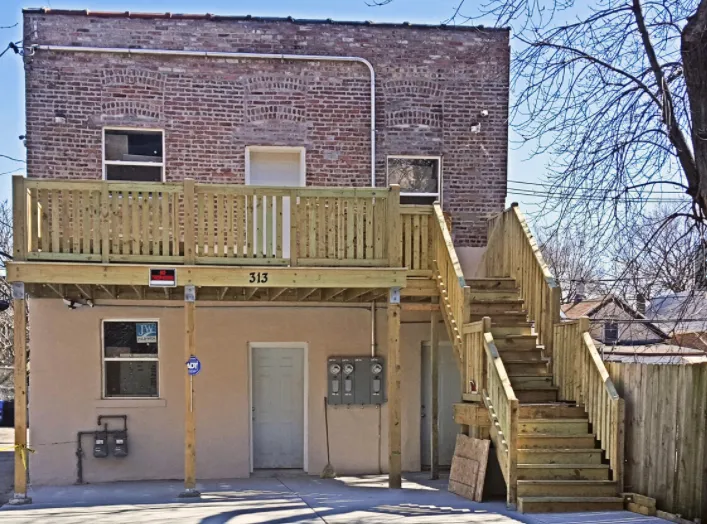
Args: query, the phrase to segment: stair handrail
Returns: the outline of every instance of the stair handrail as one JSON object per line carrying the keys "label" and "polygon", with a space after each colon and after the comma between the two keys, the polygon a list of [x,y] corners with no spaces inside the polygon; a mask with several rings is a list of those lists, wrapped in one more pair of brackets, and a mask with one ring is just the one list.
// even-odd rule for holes
{"label": "stair handrail", "polygon": [[440,307],[450,333],[450,337],[455,348],[457,356],[461,361],[463,350],[463,326],[470,320],[470,289],[466,281],[454,247],[452,238],[439,202],[435,202],[433,205],[437,226],[434,230],[434,261],[435,275],[440,292]]}
{"label": "stair handrail", "polygon": [[527,307],[529,319],[534,322],[539,341],[544,347],[546,356],[551,357],[553,350],[553,327],[560,319],[561,288],[550,271],[534,238],[523,214],[515,202],[510,208],[488,220],[488,244],[484,259],[487,277],[512,277],[519,286],[520,295]]}
{"label": "stair handrail", "polygon": [[602,449],[606,452],[613,475],[613,480],[617,482],[619,492],[623,491],[625,420],[625,401],[620,397],[589,332],[590,322],[588,317],[581,318],[556,324],[554,328],[555,346],[555,357],[553,361],[553,375],[560,400],[571,401],[584,406]]}
{"label": "stair handrail", "polygon": [[[486,369],[484,377],[485,381],[483,395],[484,402],[492,419],[492,436],[496,432],[496,451],[504,478],[507,485],[507,504],[514,507],[517,502],[517,464],[519,401],[516,396],[490,330],[482,334]],[[482,322],[487,322],[490,329],[490,318],[485,316]]]}

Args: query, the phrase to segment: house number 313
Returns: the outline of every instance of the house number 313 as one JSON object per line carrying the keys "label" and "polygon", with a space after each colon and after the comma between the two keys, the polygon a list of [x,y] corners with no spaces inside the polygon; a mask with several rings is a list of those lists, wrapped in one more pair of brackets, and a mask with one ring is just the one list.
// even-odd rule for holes
{"label": "house number 313", "polygon": [[268,281],[268,273],[266,272],[252,272],[250,273],[249,274],[249,283],[267,283]]}

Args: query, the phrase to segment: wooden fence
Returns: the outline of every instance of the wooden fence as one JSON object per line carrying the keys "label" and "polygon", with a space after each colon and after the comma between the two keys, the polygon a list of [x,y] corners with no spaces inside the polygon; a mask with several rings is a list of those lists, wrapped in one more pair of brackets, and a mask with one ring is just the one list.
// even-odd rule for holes
{"label": "wooden fence", "polygon": [[625,435],[625,490],[655,498],[658,509],[690,519],[701,518],[703,523],[707,517],[707,364],[677,365],[664,365],[609,362],[606,366],[618,392],[625,401],[626,428]]}

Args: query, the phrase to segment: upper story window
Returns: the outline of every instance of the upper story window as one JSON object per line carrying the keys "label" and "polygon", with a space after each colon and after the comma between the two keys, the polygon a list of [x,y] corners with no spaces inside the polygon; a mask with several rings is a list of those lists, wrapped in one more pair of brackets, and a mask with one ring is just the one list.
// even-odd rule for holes
{"label": "upper story window", "polygon": [[106,320],[103,323],[103,368],[104,398],[119,397],[158,397],[158,368],[159,364],[158,351],[158,321],[128,321]]}
{"label": "upper story window", "polygon": [[401,188],[401,202],[409,204],[430,204],[440,199],[441,177],[441,157],[405,156],[389,156],[387,160],[387,170],[388,184],[399,184]]}
{"label": "upper story window", "polygon": [[106,128],[104,132],[104,176],[105,180],[122,181],[155,182],[163,182],[164,162],[164,138],[163,131],[157,130],[125,129],[114,129]]}
{"label": "upper story window", "polygon": [[606,322],[604,326],[604,344],[611,344],[616,343],[619,339],[619,334],[618,323],[614,322]]}

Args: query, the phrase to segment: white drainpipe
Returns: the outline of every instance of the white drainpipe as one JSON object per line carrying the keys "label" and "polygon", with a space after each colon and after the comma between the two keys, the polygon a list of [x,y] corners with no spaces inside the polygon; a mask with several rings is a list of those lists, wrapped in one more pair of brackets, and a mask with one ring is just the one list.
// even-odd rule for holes
{"label": "white drainpipe", "polygon": [[33,45],[31,49],[58,52],[105,53],[136,55],[162,55],[221,58],[264,59],[281,60],[314,61],[354,62],[363,64],[369,69],[370,75],[371,116],[370,120],[371,150],[371,186],[376,187],[375,172],[376,146],[375,111],[376,106],[375,89],[375,72],[371,63],[363,57],[344,56],[306,55],[232,52],[199,51],[154,49],[110,48],[71,46],[43,45]]}

